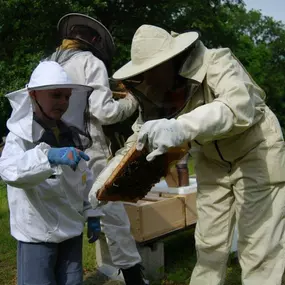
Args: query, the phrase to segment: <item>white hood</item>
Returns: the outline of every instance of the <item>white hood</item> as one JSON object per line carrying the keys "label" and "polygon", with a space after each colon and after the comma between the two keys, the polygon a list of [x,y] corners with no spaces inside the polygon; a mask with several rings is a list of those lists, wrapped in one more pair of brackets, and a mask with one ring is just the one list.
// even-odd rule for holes
{"label": "white hood", "polygon": [[[9,100],[12,108],[12,113],[10,117],[7,122],[7,127],[9,131],[13,133],[19,137],[27,141],[31,142],[35,142],[39,140],[43,134],[44,130],[38,123],[33,120],[33,104],[31,99],[26,88],[7,94],[6,96]],[[73,126],[78,128],[84,132],[84,111],[86,107],[88,98],[91,92],[87,91],[72,91],[69,103],[69,107],[62,117],[62,121],[66,123],[69,126]]]}

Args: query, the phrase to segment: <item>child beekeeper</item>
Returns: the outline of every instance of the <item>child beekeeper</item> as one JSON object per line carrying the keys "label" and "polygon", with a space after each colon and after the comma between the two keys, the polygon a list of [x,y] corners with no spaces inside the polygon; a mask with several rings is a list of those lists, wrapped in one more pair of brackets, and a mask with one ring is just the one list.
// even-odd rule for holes
{"label": "child beekeeper", "polygon": [[7,95],[13,110],[7,124],[9,131],[0,161],[0,175],[7,185],[10,219],[11,234],[18,241],[17,258],[17,273],[18,285],[32,284],[82,285],[82,235],[85,221],[87,220],[89,242],[93,242],[97,239],[100,232],[100,212],[91,209],[87,197],[93,181],[93,177],[86,164],[89,158],[84,151],[91,143],[86,122],[88,106],[88,98],[93,89],[84,85],[73,84],[63,69],[58,63],[51,61],[44,61],[39,64],[33,72],[26,88]]}

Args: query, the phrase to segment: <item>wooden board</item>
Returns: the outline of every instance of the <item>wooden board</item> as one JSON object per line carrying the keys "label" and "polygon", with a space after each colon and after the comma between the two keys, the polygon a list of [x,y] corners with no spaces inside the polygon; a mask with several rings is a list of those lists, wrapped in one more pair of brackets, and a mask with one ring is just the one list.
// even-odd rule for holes
{"label": "wooden board", "polygon": [[168,198],[176,197],[180,198],[183,202],[185,209],[185,214],[186,226],[188,226],[196,223],[197,219],[197,215],[196,198],[196,192],[194,193],[180,195],[166,194],[162,194],[161,197]]}
{"label": "wooden board", "polygon": [[[100,201],[113,201],[136,202],[143,197],[144,191],[139,192],[140,196],[135,195],[136,186],[140,186],[145,185],[143,190],[149,191],[153,185],[158,182],[161,177],[165,176],[170,168],[174,165],[188,152],[189,148],[188,144],[184,142],[181,146],[169,148],[166,153],[157,157],[154,162],[147,162],[145,159],[148,153],[147,147],[145,147],[140,152],[136,148],[136,143],[131,147],[125,155],[101,188],[97,192],[97,199]],[[130,174],[129,168],[132,162],[137,162],[138,165],[135,164],[135,169],[145,170],[145,174],[149,170],[152,175],[150,175],[150,179],[146,179],[145,183],[138,184],[138,181],[135,185],[130,182],[137,182],[133,179],[139,180],[136,176],[137,171]],[[121,177],[124,181],[124,183],[117,182]],[[130,195],[130,190],[134,191],[134,195]],[[141,160],[141,163],[137,161]],[[124,187],[120,186],[124,184]]]}
{"label": "wooden board", "polygon": [[185,204],[186,224],[186,226],[188,226],[196,223],[197,219],[197,215],[196,198],[197,194],[196,193],[193,193],[185,195],[184,194]]}
{"label": "wooden board", "polygon": [[141,200],[136,203],[125,203],[125,208],[129,217],[131,226],[131,231],[134,237],[137,242],[141,242],[149,240],[166,234],[173,231],[184,228],[186,224],[186,219],[184,201],[179,197],[173,197],[171,198],[161,198],[155,201],[145,200],[147,201]]}
{"label": "wooden board", "polygon": [[153,193],[149,192],[147,196],[142,200],[140,200],[136,203],[124,203],[128,215],[130,220],[132,234],[137,242],[144,242],[170,233],[179,229],[195,224],[197,220],[196,197],[196,192],[188,194],[179,195],[162,193]]}

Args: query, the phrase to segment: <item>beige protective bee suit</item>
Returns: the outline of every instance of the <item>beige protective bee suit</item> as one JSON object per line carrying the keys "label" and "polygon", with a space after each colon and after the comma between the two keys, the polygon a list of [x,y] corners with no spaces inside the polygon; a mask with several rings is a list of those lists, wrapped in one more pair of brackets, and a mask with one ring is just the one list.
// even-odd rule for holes
{"label": "beige protective bee suit", "polygon": [[[166,131],[153,136],[158,144],[168,140],[179,141],[189,141],[191,145],[191,153],[194,159],[198,185],[197,194],[197,206],[198,218],[196,229],[197,264],[192,274],[190,285],[220,285],[224,283],[225,271],[232,238],[235,221],[237,222],[239,234],[238,247],[239,259],[242,269],[242,285],[264,285],[281,284],[281,278],[284,270],[285,254],[284,246],[285,174],[285,146],[281,130],[277,118],[264,102],[265,95],[262,89],[256,84],[228,48],[208,49],[199,41],[197,46],[184,63],[179,74],[188,79],[189,84],[198,83],[198,88],[190,88],[188,100],[178,116],[170,120],[162,119],[158,129]],[[143,127],[140,118],[133,127],[134,133],[129,139],[125,148],[121,149],[96,181],[89,195],[90,204],[96,204],[96,192],[103,184],[129,148],[137,142],[138,134],[142,131],[144,126],[149,126],[147,132],[155,131],[155,121],[146,122]],[[168,136],[163,136],[169,130]]]}

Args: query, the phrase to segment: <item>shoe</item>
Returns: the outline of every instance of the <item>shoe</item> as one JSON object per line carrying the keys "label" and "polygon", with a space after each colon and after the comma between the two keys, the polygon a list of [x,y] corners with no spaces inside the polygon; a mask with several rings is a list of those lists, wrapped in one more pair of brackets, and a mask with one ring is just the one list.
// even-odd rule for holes
{"label": "shoe", "polygon": [[143,271],[143,267],[139,264],[134,265],[134,266],[127,269],[121,269],[122,272],[125,280],[126,285],[147,285],[150,283],[144,277]]}

